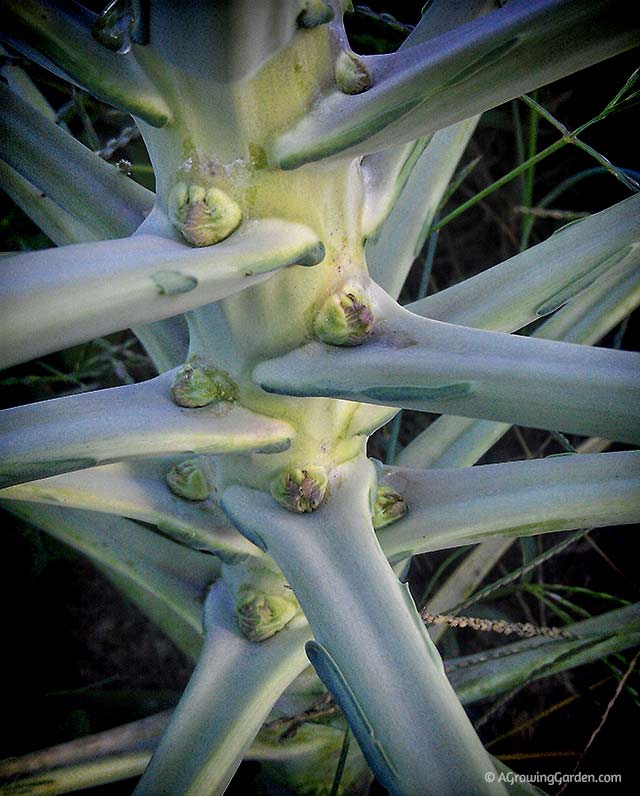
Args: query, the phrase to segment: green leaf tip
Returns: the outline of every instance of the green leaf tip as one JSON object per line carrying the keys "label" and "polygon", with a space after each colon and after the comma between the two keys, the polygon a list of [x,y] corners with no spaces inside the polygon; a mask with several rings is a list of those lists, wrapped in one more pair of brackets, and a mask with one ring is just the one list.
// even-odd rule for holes
{"label": "green leaf tip", "polygon": [[248,588],[243,590],[235,606],[239,627],[243,635],[251,641],[260,642],[271,637],[281,630],[295,617],[299,610],[297,600],[290,589],[290,597],[280,594],[259,591]]}
{"label": "green leaf tip", "polygon": [[175,495],[193,501],[203,501],[210,497],[215,488],[215,474],[212,462],[208,457],[195,457],[183,461],[177,464],[168,471],[165,477],[168,486]]}
{"label": "green leaf tip", "polygon": [[196,277],[174,270],[164,270],[153,273],[151,277],[161,295],[174,295],[189,292],[197,287],[198,281]]}
{"label": "green leaf tip", "polygon": [[341,51],[336,61],[335,70],[335,80],[341,92],[348,95],[354,95],[363,93],[372,87],[373,83],[372,77],[363,60],[353,53],[349,51]]}
{"label": "green leaf tip", "polygon": [[314,466],[299,468],[293,468],[278,475],[271,483],[271,494],[278,503],[290,511],[297,513],[308,513],[316,510],[324,500],[328,483],[326,471],[323,467]]}
{"label": "green leaf tip", "polygon": [[313,324],[313,332],[318,339],[328,344],[339,346],[356,346],[362,344],[373,332],[376,325],[369,298],[359,287],[347,286],[338,293],[334,293],[325,300],[315,318]]}
{"label": "green leaf tip", "polygon": [[238,398],[238,387],[226,372],[207,365],[201,357],[195,355],[179,370],[172,385],[171,390],[173,399],[177,405],[188,408],[200,408],[214,403],[225,402],[234,403]]}
{"label": "green leaf tip", "polygon": [[378,486],[372,521],[374,529],[378,530],[387,526],[395,522],[405,516],[408,510],[408,506],[404,498],[392,488],[385,486]]}
{"label": "green leaf tip", "polygon": [[311,29],[323,24],[325,24],[333,20],[334,16],[334,11],[330,4],[322,0],[305,0],[303,6],[296,19],[297,26],[302,29]]}
{"label": "green leaf tip", "polygon": [[242,211],[238,203],[222,190],[215,187],[207,187],[198,183],[189,184],[179,181],[170,192],[168,206],[170,219],[186,241],[197,247],[209,246],[218,243],[231,235],[242,221]]}

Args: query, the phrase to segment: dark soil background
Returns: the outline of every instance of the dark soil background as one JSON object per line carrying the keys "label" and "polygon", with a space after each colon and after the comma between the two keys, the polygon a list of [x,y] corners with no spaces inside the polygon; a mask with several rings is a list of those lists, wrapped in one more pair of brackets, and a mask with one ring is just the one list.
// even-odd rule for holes
{"label": "dark soil background", "polygon": [[[3,653],[1,758],[21,754],[95,732],[157,712],[175,704],[190,674],[191,663],[78,554],[4,513],[0,547],[0,577]],[[486,744],[543,712],[548,712],[523,730],[492,745],[490,750],[518,772],[571,772],[614,696],[618,681],[602,662],[529,685],[502,705],[480,729]],[[88,344],[2,373],[2,406],[10,406],[82,389],[91,389],[147,378],[154,372],[144,353],[127,331],[95,344]],[[519,182],[514,180],[441,230],[429,291],[441,289],[517,253],[521,224]],[[600,529],[546,563],[535,577],[547,582],[581,586],[634,602],[639,599],[637,528]],[[564,793],[628,793],[634,778],[640,679],[633,671],[581,765],[583,772],[622,773],[623,785],[571,785]],[[637,67],[640,59],[636,50],[538,91],[537,99],[571,129],[599,112]],[[485,115],[460,164],[481,160],[449,202],[445,214],[513,168],[518,160],[511,103]],[[633,108],[591,128],[583,138],[616,165],[639,171],[637,111]],[[629,191],[609,174],[590,177],[563,195],[553,208],[577,212],[595,212],[629,196]],[[566,147],[537,166],[533,203],[566,178],[596,163],[575,147]],[[4,250],[46,246],[49,242],[3,193],[0,197],[0,233]],[[510,432],[482,461],[503,461],[523,458],[546,444],[545,455],[561,449],[545,432],[523,429]],[[368,52],[396,47],[404,34],[362,12],[350,21],[354,49]],[[555,622],[528,594],[506,594],[483,606],[515,621]],[[447,632],[442,644],[446,657],[490,648],[501,641],[466,629]],[[128,123],[126,117],[82,98],[101,146]],[[418,557],[412,567],[412,584],[418,594],[446,557],[445,553]],[[398,443],[405,445],[433,419],[429,415],[405,412]],[[56,104],[69,101],[69,95],[56,80],[37,69],[30,70]],[[602,344],[610,345],[623,334],[622,348],[632,349],[639,338],[637,312],[623,330],[612,333]],[[515,544],[487,581],[521,565],[525,548]],[[91,796],[123,796],[132,792],[133,780],[83,791]],[[402,22],[416,22],[421,3],[393,3],[390,10]],[[112,156],[143,165],[146,156],[138,138]],[[544,239],[563,222],[543,217],[535,222],[531,244]],[[410,301],[416,296],[425,256],[420,257],[409,279],[401,300]],[[386,459],[389,428],[377,433],[371,441],[371,455]],[[250,793],[254,769],[247,767],[230,793]],[[616,606],[587,596],[579,604],[595,615]],[[557,130],[540,120],[538,149],[557,139]],[[471,718],[479,721],[492,706],[490,701],[471,707]],[[624,673],[634,654],[629,651],[612,662]],[[559,539],[554,535],[538,540],[538,549],[546,549]],[[87,138],[76,115],[69,121],[76,133]],[[153,177],[142,168],[133,175],[149,184]],[[526,126],[529,111],[521,102],[518,110]],[[53,370],[64,376],[56,380],[44,380]],[[386,5],[370,3],[371,8],[383,11]]]}

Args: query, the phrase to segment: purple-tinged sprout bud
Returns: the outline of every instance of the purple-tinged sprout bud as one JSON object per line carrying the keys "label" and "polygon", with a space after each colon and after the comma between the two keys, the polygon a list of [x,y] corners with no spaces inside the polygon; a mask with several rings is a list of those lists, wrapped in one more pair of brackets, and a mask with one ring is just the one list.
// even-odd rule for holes
{"label": "purple-tinged sprout bud", "polygon": [[213,403],[225,402],[234,403],[238,398],[238,387],[226,372],[209,366],[199,356],[193,356],[178,372],[171,388],[172,397],[177,405],[188,408],[196,408],[206,406]]}
{"label": "purple-tinged sprout bud", "polygon": [[349,51],[341,51],[336,61],[335,70],[335,80],[341,92],[345,94],[352,95],[363,93],[372,87],[373,81],[371,76],[363,60],[353,53]]}
{"label": "purple-tinged sprout bud", "polygon": [[333,19],[334,15],[333,9],[329,3],[324,0],[303,0],[302,8],[297,17],[296,22],[299,28],[306,29],[310,29],[329,22]]}
{"label": "purple-tinged sprout bud", "polygon": [[354,346],[362,344],[373,333],[375,326],[375,321],[368,297],[360,289],[347,287],[340,292],[332,295],[324,302],[314,320],[313,327],[314,333],[317,338],[326,343],[339,346]]}
{"label": "purple-tinged sprout bud", "polygon": [[303,468],[293,468],[281,474],[272,481],[271,488],[271,493],[275,500],[290,511],[298,513],[307,513],[316,510],[324,500],[328,483],[326,472],[323,467],[311,466]]}
{"label": "purple-tinged sprout bud", "polygon": [[207,457],[195,457],[176,464],[165,476],[168,486],[175,495],[189,500],[198,501],[207,500],[215,489],[214,480],[214,472],[213,465]]}
{"label": "purple-tinged sprout bud", "polygon": [[227,238],[239,225],[242,219],[242,211],[239,205],[221,189],[214,187],[206,188],[202,185],[179,182],[172,190],[169,196],[169,216],[174,225],[188,242],[198,247],[213,245]]}
{"label": "purple-tinged sprout bud", "polygon": [[280,595],[246,589],[236,603],[235,609],[238,620],[239,627],[244,636],[251,641],[260,642],[269,638],[285,627],[295,616],[299,607],[292,591],[289,599]]}
{"label": "purple-tinged sprout bud", "polygon": [[375,507],[372,519],[374,529],[378,530],[402,518],[408,512],[408,507],[404,498],[392,488],[384,486],[379,486],[377,491]]}

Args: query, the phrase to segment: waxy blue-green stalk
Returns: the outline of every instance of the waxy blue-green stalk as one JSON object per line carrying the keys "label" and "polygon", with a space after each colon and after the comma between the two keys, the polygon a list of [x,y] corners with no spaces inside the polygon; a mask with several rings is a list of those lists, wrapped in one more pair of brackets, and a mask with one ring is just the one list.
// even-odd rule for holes
{"label": "waxy blue-green stalk", "polygon": [[[345,714],[373,772],[393,796],[504,793],[504,786],[486,781],[494,768],[444,673],[443,664],[373,529],[405,527],[392,556],[399,560],[421,546],[410,517],[421,516],[420,482],[392,473],[394,490],[378,488],[376,467],[365,457],[366,438],[401,406],[638,442],[638,358],[631,354],[503,334],[554,310],[605,273],[637,264],[639,231],[636,199],[614,208],[600,235],[596,216],[578,259],[567,236],[552,251],[558,262],[539,282],[530,260],[508,261],[520,313],[505,321],[508,305],[486,314],[486,329],[443,323],[429,306],[402,310],[392,297],[408,258],[385,226],[422,179],[430,189],[416,234],[407,211],[405,242],[415,254],[426,217],[431,217],[475,123],[474,114],[635,45],[639,35],[619,3],[514,0],[501,10],[471,0],[452,16],[444,3],[433,3],[400,52],[362,59],[350,50],[342,22],[343,4],[309,0],[169,3],[151,0],[102,19],[63,3],[11,2],[7,43],[136,117],[156,175],[155,200],[123,182],[108,188],[107,211],[77,197],[107,172],[78,155],[79,194],[66,185],[60,164],[43,163],[37,136],[44,122],[13,86],[0,88],[7,113],[1,155],[11,169],[48,194],[77,223],[117,238],[12,257],[6,260],[2,357],[7,366],[131,325],[164,373],[148,383],[8,410],[2,417],[7,453],[1,472],[7,500],[59,503],[151,521],[174,539],[222,557],[222,578],[206,597],[204,645],[196,671],[138,790],[138,794],[221,794],[281,692],[305,667],[307,655]],[[592,468],[560,467],[565,482],[545,516],[524,519],[537,530],[575,527],[576,519],[555,512],[572,490],[578,491],[574,516],[601,524],[605,495],[580,512],[580,490],[631,460],[604,457]],[[639,509],[626,491],[618,521],[630,522]],[[504,475],[505,490],[523,495],[517,472]],[[111,477],[121,486],[115,499],[103,490]],[[55,527],[55,518],[42,509],[35,522]],[[463,301],[486,300],[473,284]],[[140,225],[117,213],[118,202],[141,221]],[[519,526],[506,507],[501,528]],[[155,587],[154,600],[166,600],[166,584]],[[367,259],[386,288],[386,293],[369,275]],[[192,617],[192,602],[185,598],[182,615]],[[474,539],[491,532],[480,521]],[[220,508],[245,538],[235,536]],[[189,452],[187,462],[165,457]]]}

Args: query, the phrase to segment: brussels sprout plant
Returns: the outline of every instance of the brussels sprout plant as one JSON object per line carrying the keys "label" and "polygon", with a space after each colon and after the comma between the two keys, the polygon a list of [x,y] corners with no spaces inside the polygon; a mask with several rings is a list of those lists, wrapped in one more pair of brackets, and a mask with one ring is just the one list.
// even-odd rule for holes
{"label": "brussels sprout plant", "polygon": [[[5,368],[131,327],[160,374],[146,382],[58,397],[1,412],[3,507],[84,553],[198,664],[155,749],[117,748],[108,757],[53,771],[56,793],[143,772],[136,796],[204,796],[223,793],[243,758],[262,761],[265,793],[319,794],[341,793],[365,793],[373,776],[394,796],[508,793],[499,765],[483,747],[462,705],[557,667],[571,666],[638,643],[640,615],[635,605],[574,626],[544,646],[525,640],[509,660],[471,660],[449,676],[404,581],[412,555],[473,544],[485,552],[495,540],[634,522],[640,514],[639,452],[626,450],[470,467],[513,423],[634,445],[640,441],[640,355],[592,345],[639,301],[640,202],[635,181],[625,174],[629,198],[442,292],[401,307],[397,299],[482,112],[639,44],[640,25],[627,4],[613,0],[472,0],[427,2],[420,22],[395,53],[361,56],[352,51],[342,21],[351,4],[338,0],[113,1],[100,15],[64,0],[6,0],[2,36],[10,56],[3,67],[0,167],[4,187],[57,246],[3,257],[1,358]],[[133,117],[148,149],[156,181],[154,194],[90,151],[57,122],[47,101],[19,66],[25,56]],[[442,415],[403,450],[394,467],[368,458],[367,438],[404,408]],[[342,718],[308,721],[289,739],[274,729],[277,717],[300,711],[311,716],[328,689],[357,741],[348,747]],[[545,317],[532,334],[511,334]],[[635,96],[632,82],[613,104]],[[30,787],[23,771],[14,786]]]}

